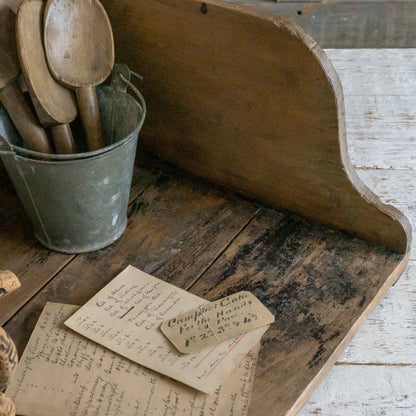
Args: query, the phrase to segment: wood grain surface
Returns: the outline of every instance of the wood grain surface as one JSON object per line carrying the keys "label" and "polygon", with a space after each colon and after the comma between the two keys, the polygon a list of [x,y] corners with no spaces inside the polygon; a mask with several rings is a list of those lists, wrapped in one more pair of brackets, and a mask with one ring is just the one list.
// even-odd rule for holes
{"label": "wood grain surface", "polygon": [[143,93],[149,98],[149,110],[142,136],[143,147],[171,163],[213,182],[225,185],[273,206],[289,210],[374,241],[380,241],[403,253],[408,249],[403,244],[410,233],[408,223],[395,209],[381,205],[376,197],[362,184],[354,173],[346,152],[344,106],[340,81],[328,58],[312,39],[296,26],[270,13],[263,14],[239,5],[214,1],[205,3],[206,11],[196,0],[186,0],[173,4],[161,0],[136,2],[119,1],[103,1],[112,22],[119,59],[142,74],[146,80]]}
{"label": "wood grain surface", "polygon": [[411,48],[416,46],[416,29],[413,23],[413,17],[416,12],[416,5],[413,1],[365,0],[346,1],[342,0],[319,0],[293,1],[289,0],[279,1],[236,0],[237,2],[247,4],[258,10],[266,10],[278,15],[286,17],[300,26],[308,33],[324,48]]}
{"label": "wood grain surface", "polygon": [[[305,30],[324,48],[411,48],[416,47],[416,29],[413,23],[413,17],[416,11],[416,4],[411,0],[352,0],[348,1],[342,0],[253,0],[227,0],[230,2],[248,5],[254,9],[270,11],[275,14],[285,17],[295,22]],[[16,12],[22,0],[3,0]]]}
{"label": "wood grain surface", "polygon": [[29,0],[20,6],[16,24],[16,36],[20,63],[25,80],[28,87],[37,116],[42,125],[51,129],[55,149],[58,154],[63,153],[67,154],[77,152],[69,123],[73,121],[77,115],[77,108],[73,92],[59,84],[52,76],[47,65],[43,43],[43,28],[44,2],[40,0]]}
{"label": "wood grain surface", "polygon": [[161,174],[130,206],[128,227],[123,237],[108,248],[74,258],[60,273],[10,320],[5,327],[21,352],[46,301],[51,301],[83,304],[112,278],[129,264],[209,299],[213,299],[242,290],[250,290],[276,315],[276,323],[265,336],[252,403],[252,414],[265,413],[264,403],[272,404],[276,415],[294,414],[321,380],[359,326],[398,277],[405,262],[401,254],[391,252],[382,246],[365,242],[346,233],[330,229],[294,215],[260,207],[255,203],[230,194],[225,194],[178,172]]}
{"label": "wood grain surface", "polygon": [[[34,296],[27,305],[22,298],[17,306],[3,304],[4,300],[17,294],[21,289],[0,301],[0,319],[6,313],[9,320],[6,328],[16,340],[21,352],[46,301],[83,302],[122,269],[127,262],[176,284],[213,296],[226,288],[218,282],[217,269],[226,271],[223,279],[250,286],[265,298],[269,289],[284,313],[298,314],[301,298],[309,293],[317,302],[317,313],[301,314],[293,329],[282,319],[287,334],[299,340],[303,354],[312,353],[306,377],[316,377],[312,385],[305,380],[302,371],[299,378],[305,392],[292,405],[292,415],[298,410],[340,352],[331,355],[327,349],[335,342],[327,321],[320,322],[319,305],[326,299],[335,299],[332,324],[341,332],[347,330],[347,321],[362,302],[359,324],[375,305],[369,305],[361,294],[368,283],[360,268],[379,267],[381,272],[394,269],[393,258],[387,252],[337,231],[326,231],[325,238],[318,236],[323,227],[291,215],[271,210],[230,195],[189,179],[164,175],[155,180],[154,173],[140,170],[141,174],[153,178],[144,193],[138,193],[130,206],[129,227],[124,237],[112,246],[96,253],[74,257],[47,252],[33,241],[29,227],[7,180],[2,176],[0,241],[10,241],[10,249],[0,254],[1,262],[16,261],[26,278],[22,284],[32,287],[26,294],[26,300]],[[416,363],[411,360],[415,335],[413,299],[414,259],[406,275],[396,284],[362,329],[300,414],[329,416],[359,414],[377,416],[381,414],[406,416],[413,414],[416,393],[414,382]],[[387,202],[406,208],[412,214],[413,194],[412,168],[396,168],[396,161],[402,167],[408,164],[401,152],[386,154],[380,144],[379,156],[391,161],[388,169],[371,169],[371,152],[361,157],[359,176]],[[359,87],[354,91],[354,82],[348,83],[348,72],[355,81],[354,62],[364,76],[363,60],[367,60],[370,69],[376,76],[374,83],[380,94],[384,91],[377,82],[377,65],[371,66],[371,56],[359,51],[339,51],[339,58],[350,60],[350,67],[340,71],[345,90],[359,96],[362,91]],[[337,257],[329,254],[337,251],[350,253],[351,259],[345,270],[346,287],[339,287],[344,280],[331,280],[329,275],[319,274],[320,259],[326,261],[327,268],[337,274]],[[257,377],[255,390],[261,397],[271,397],[270,386]],[[388,63],[389,51],[379,51],[387,57],[385,65],[391,65],[391,82],[400,81],[393,59]],[[407,95],[400,88],[386,82],[385,95]],[[272,329],[269,341],[263,345],[263,353],[268,354],[277,329]],[[307,351],[301,335],[302,327],[309,336],[311,351]],[[271,374],[264,361],[265,355],[261,360],[261,372],[266,378]],[[394,326],[402,319],[406,319],[399,337]],[[299,285],[289,285],[297,272],[303,279]],[[274,363],[282,361],[283,354],[272,354]],[[303,243],[298,245],[291,236],[293,231]],[[282,410],[267,403],[276,416]],[[352,150],[359,141],[352,137],[349,145]],[[402,64],[411,66],[412,61],[402,56]],[[380,66],[380,77],[390,69]],[[342,236],[331,246],[331,241],[337,234]],[[337,51],[328,51],[328,56],[337,57]],[[393,272],[387,286],[398,276]],[[282,279],[273,278],[277,272],[282,272]],[[201,229],[205,239],[196,239]],[[266,243],[271,241],[271,250],[264,249]],[[377,255],[377,261],[369,264],[368,260]],[[185,208],[193,200],[191,213]],[[242,276],[242,268],[248,265],[246,275]],[[324,371],[318,368],[327,359]],[[369,338],[376,339],[376,345],[369,343]],[[261,402],[254,396],[253,406]],[[213,281],[205,282],[205,276],[210,276]],[[247,235],[253,237],[247,247]],[[273,289],[287,287],[287,292]],[[346,321],[339,320],[345,311]],[[363,256],[353,254],[362,249]],[[247,263],[255,257],[257,264]],[[13,257],[14,249],[21,258]],[[381,59],[374,50],[374,59]],[[394,111],[400,111],[400,102]],[[264,232],[264,222],[269,227]],[[396,340],[389,339],[394,333]]]}
{"label": "wood grain surface", "polygon": [[71,91],[65,88],[54,79],[50,73],[47,64],[43,44],[43,24],[44,2],[40,0],[31,0],[25,2],[19,9],[16,26],[16,32],[20,61],[26,82],[32,95],[34,95],[43,111],[38,111],[38,116],[42,124],[46,127],[58,124],[66,124],[72,122],[77,115],[77,109],[74,95]]}
{"label": "wood grain surface", "polygon": [[106,13],[101,4],[98,0],[86,2],[82,0],[67,0],[63,1],[49,0],[46,4],[44,15],[44,37],[46,58],[50,69],[55,78],[61,83],[71,88],[81,88],[95,86],[103,82],[109,75],[114,64],[114,45],[111,26]]}
{"label": "wood grain surface", "polygon": [[1,89],[9,85],[15,81],[20,72],[20,68],[19,64],[14,31],[15,27],[14,23],[15,15],[9,7],[1,3],[0,8],[0,25],[1,29],[0,34],[0,89]]}
{"label": "wood grain surface", "polygon": [[326,228],[311,224],[291,215],[277,215],[272,211],[264,210],[257,215],[223,255],[191,289],[193,293],[213,300],[241,290],[250,290],[275,314],[276,321],[263,338],[260,360],[256,372],[257,376],[250,409],[253,414],[262,414],[265,410],[265,403],[273,403],[274,415],[296,414],[309,389],[313,389],[321,379],[324,363],[340,353],[337,347],[351,337],[362,320],[359,315],[369,313],[368,308],[372,310],[387,290],[385,279],[378,279],[376,269],[384,270],[381,274],[391,274],[396,267],[394,259],[381,255],[380,248],[369,245],[338,232],[328,233]]}
{"label": "wood grain surface", "polygon": [[86,2],[82,0],[68,0],[62,1],[48,0],[45,7],[44,16],[44,38],[45,52],[49,68],[55,78],[66,87],[75,89],[79,113],[82,120],[86,136],[87,146],[89,151],[97,150],[105,146],[95,86],[103,82],[109,76],[114,63],[114,43],[110,21],[100,1],[94,0]]}
{"label": "wood grain surface", "polygon": [[[352,160],[360,177],[384,202],[393,204],[406,214],[414,227],[416,223],[415,187],[414,142],[416,135],[413,124],[416,93],[412,80],[416,61],[416,49],[390,50],[326,50],[341,78],[345,92],[348,144]],[[414,381],[416,365],[414,356],[416,333],[415,287],[416,281],[416,254],[412,247],[409,267],[358,332],[342,356],[298,416],[344,416],[364,414],[368,416],[409,416],[414,414],[416,391]]]}
{"label": "wood grain surface", "polygon": [[13,11],[6,5],[2,2],[0,6],[0,102],[6,110],[23,139],[28,147],[32,150],[45,153],[53,153],[53,149],[45,132],[34,115],[16,81],[20,73],[20,67],[18,59],[15,31],[15,23],[16,17]]}
{"label": "wood grain surface", "polygon": [[[34,236],[28,219],[19,201],[2,165],[1,174],[2,185],[0,187],[0,219],[0,269],[9,269],[19,276],[22,287],[17,291],[10,294],[0,302],[0,326],[9,319],[42,287],[53,278],[68,264],[73,260],[74,256],[49,251],[40,245]],[[144,172],[136,170],[134,174],[133,186],[131,192],[131,199],[135,197],[146,188],[156,177],[149,171]]]}
{"label": "wood grain surface", "polygon": [[232,196],[227,197],[207,186],[191,180],[161,174],[154,183],[140,196],[135,199],[130,206],[128,226],[122,238],[106,249],[84,255],[79,255],[58,274],[48,286],[44,289],[5,326],[21,353],[46,300],[75,304],[83,304],[129,264],[183,288],[188,288],[205,272],[258,210],[258,205]]}

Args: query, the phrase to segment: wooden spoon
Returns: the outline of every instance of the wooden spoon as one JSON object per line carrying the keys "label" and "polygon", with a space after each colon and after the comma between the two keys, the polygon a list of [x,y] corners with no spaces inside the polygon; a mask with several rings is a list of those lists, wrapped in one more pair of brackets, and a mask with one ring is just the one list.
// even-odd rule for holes
{"label": "wooden spoon", "polygon": [[69,123],[75,119],[77,112],[75,98],[72,92],[58,83],[52,76],[49,71],[45,56],[43,44],[43,27],[44,5],[43,0],[27,0],[20,6],[17,17],[16,33],[19,56],[23,74],[39,120],[43,126],[50,129],[55,147],[57,153],[76,153],[75,145]]}
{"label": "wooden spoon", "polygon": [[89,150],[96,150],[104,146],[99,110],[94,87],[105,80],[109,75],[114,64],[114,45],[111,27],[108,17],[101,3],[97,0],[48,0],[45,10],[44,31],[44,41],[46,55],[50,70],[55,78],[65,86],[75,89],[79,112],[86,132],[87,146]]}
{"label": "wooden spoon", "polygon": [[20,135],[30,149],[40,152],[47,153],[54,153],[53,149],[45,132],[36,119],[27,103],[25,98],[16,81],[20,72],[20,68],[16,49],[15,30],[15,23],[16,17],[12,10],[4,4],[0,4],[0,100],[4,106]]}

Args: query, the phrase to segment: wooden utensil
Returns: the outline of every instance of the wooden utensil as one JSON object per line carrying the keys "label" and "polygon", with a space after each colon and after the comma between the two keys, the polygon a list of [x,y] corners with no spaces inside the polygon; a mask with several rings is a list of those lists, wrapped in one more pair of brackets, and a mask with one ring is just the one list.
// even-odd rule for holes
{"label": "wooden utensil", "polygon": [[99,0],[48,0],[45,10],[44,31],[44,41],[46,55],[50,70],[55,78],[65,86],[75,89],[79,112],[86,132],[87,146],[89,150],[96,150],[104,146],[99,110],[94,87],[105,80],[109,75],[114,64],[114,44],[111,26],[107,15]]}
{"label": "wooden utensil", "polygon": [[17,17],[16,32],[18,51],[22,70],[39,120],[45,128],[50,128],[56,152],[68,154],[76,151],[71,129],[68,123],[72,122],[78,113],[73,92],[59,84],[50,74],[46,60],[43,44],[43,27],[44,5],[43,0],[27,0],[20,6]]}
{"label": "wooden utensil", "polygon": [[20,135],[30,149],[40,152],[47,153],[54,153],[53,149],[45,132],[36,119],[25,99],[25,98],[16,81],[20,71],[15,38],[15,23],[16,17],[12,10],[4,4],[0,4],[0,101],[4,106]]}
{"label": "wooden utensil", "polygon": [[0,297],[1,297],[17,289],[21,286],[20,282],[17,276],[12,272],[8,270],[4,271],[0,270]]}
{"label": "wooden utensil", "polygon": [[[9,416],[15,416],[15,406],[12,400],[2,393],[8,385],[18,362],[18,357],[15,345],[4,329],[0,327],[0,415]],[[19,280],[15,274],[8,270],[6,271],[0,271],[0,297],[20,287],[21,286]]]}

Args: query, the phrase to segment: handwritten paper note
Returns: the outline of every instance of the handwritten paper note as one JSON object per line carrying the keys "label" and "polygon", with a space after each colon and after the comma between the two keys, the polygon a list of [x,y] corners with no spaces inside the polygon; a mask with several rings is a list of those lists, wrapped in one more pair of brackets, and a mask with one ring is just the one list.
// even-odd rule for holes
{"label": "handwritten paper note", "polygon": [[212,395],[204,394],[134,363],[65,328],[63,322],[79,308],[75,306],[53,303],[48,303],[41,315],[18,366],[11,384],[5,393],[15,401],[18,415],[27,416],[198,416],[247,415],[251,388],[254,375],[258,346],[246,355],[224,384],[216,389]]}
{"label": "handwritten paper note", "polygon": [[250,350],[259,342],[267,327],[263,327],[246,333],[236,338],[205,348],[196,354],[181,355],[160,331],[160,324],[165,320],[189,309],[207,302],[203,299],[143,272],[130,265],[65,322],[67,326],[88,338],[133,361],[206,393],[212,393],[228,376]]}
{"label": "handwritten paper note", "polygon": [[216,301],[206,303],[163,322],[160,327],[162,331],[165,335],[180,352],[185,353],[196,353],[205,347],[219,343],[238,336],[248,331],[270,324],[274,322],[274,315],[251,293],[246,291],[242,291]]}

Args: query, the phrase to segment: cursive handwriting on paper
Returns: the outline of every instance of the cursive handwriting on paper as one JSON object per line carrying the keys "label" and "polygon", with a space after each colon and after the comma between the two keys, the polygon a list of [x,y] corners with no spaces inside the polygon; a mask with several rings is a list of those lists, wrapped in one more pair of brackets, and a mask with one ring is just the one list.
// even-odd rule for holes
{"label": "cursive handwriting on paper", "polygon": [[195,353],[208,346],[216,344],[241,335],[248,331],[271,324],[274,320],[273,314],[252,294],[246,291],[242,291],[218,300],[214,302],[201,305],[187,312],[182,313],[163,322],[160,326],[161,330],[170,341],[181,353]]}
{"label": "cursive handwriting on paper", "polygon": [[219,416],[236,414],[243,416],[247,414],[257,355],[258,346],[245,356],[223,385],[219,386],[211,395],[204,394],[130,361],[66,328],[62,323],[79,308],[71,305],[48,303],[43,312],[24,352],[13,379],[6,393],[16,402],[18,415],[31,416],[128,416],[193,416],[200,415]]}
{"label": "cursive handwriting on paper", "polygon": [[206,393],[211,393],[222,383],[241,360],[261,338],[268,327],[259,328],[237,337],[205,348],[193,356],[180,354],[161,332],[159,327],[162,322],[186,310],[203,304],[204,300],[170,284],[147,274],[133,267],[129,266],[83,306],[65,322],[67,326],[86,337],[133,361]]}

